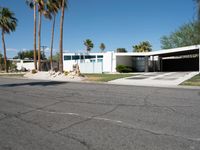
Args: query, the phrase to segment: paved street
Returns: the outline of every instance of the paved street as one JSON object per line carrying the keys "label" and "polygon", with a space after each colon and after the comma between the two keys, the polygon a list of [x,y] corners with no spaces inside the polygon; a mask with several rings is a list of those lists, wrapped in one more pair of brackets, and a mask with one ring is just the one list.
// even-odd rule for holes
{"label": "paved street", "polygon": [[200,150],[200,90],[196,89],[178,89],[126,86],[99,84],[73,83],[24,80],[0,78],[0,150]]}

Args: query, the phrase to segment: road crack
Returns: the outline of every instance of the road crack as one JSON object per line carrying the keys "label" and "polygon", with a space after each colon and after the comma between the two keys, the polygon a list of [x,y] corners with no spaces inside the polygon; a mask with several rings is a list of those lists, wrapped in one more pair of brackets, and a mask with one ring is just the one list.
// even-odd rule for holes
{"label": "road crack", "polygon": [[99,117],[103,116],[110,113],[114,112],[120,105],[116,105],[115,107],[108,111],[100,114],[89,117],[83,120],[72,124],[64,128],[60,129],[54,132],[59,133],[64,130],[68,130],[68,129],[80,124],[84,123],[91,120],[96,118]]}

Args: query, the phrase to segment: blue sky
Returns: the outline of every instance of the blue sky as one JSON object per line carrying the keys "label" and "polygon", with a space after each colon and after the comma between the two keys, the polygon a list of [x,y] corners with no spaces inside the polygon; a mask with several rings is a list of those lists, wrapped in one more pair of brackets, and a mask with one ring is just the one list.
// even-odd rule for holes
{"label": "blue sky", "polygon": [[[173,31],[183,24],[195,19],[195,5],[193,0],[69,0],[69,6],[65,16],[64,31],[64,50],[72,52],[83,52],[85,48],[83,44],[83,41],[88,38],[92,40],[95,46],[92,51],[96,52],[99,51],[99,46],[101,42],[105,43],[107,51],[112,51],[117,49],[115,48],[125,48],[129,51],[132,51],[132,45],[138,44],[139,42],[148,40],[153,46],[153,50],[160,50],[160,38],[164,35],[168,35]],[[16,32],[6,36],[6,45],[8,49],[8,56],[11,57],[15,55],[19,51],[25,49],[33,49],[33,11],[27,7],[24,0],[0,0],[0,6],[7,7],[14,11],[18,20],[18,24]],[[51,22],[47,20],[43,20],[42,29],[42,44],[49,47],[51,34]],[[58,51],[59,41],[59,19],[60,15],[58,13],[55,34],[54,52]],[[0,50],[2,53],[2,45],[0,42]]]}

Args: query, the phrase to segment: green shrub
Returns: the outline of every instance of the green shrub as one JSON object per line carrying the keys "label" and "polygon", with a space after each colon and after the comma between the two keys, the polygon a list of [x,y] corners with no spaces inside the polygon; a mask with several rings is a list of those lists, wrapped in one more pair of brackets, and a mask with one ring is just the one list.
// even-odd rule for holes
{"label": "green shrub", "polygon": [[116,72],[124,73],[133,72],[133,68],[129,67],[130,66],[121,65],[117,65],[116,70],[118,71]]}
{"label": "green shrub", "polygon": [[32,75],[33,74],[37,73],[37,70],[33,69],[32,71]]}
{"label": "green shrub", "polygon": [[64,75],[66,76],[70,73],[68,71],[64,71]]}

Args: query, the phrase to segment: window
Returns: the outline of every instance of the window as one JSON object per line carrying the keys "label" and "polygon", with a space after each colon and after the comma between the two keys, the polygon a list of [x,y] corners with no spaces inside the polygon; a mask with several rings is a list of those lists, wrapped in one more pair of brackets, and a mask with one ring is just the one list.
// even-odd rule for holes
{"label": "window", "polygon": [[77,56],[72,56],[72,60],[76,60],[80,59],[79,56],[75,55]]}
{"label": "window", "polygon": [[96,58],[96,56],[94,55],[87,55],[86,54],[85,59],[89,59]]}
{"label": "window", "polygon": [[98,59],[97,62],[103,62],[103,59]]}
{"label": "window", "polygon": [[97,58],[103,58],[103,55],[98,55]]}
{"label": "window", "polygon": [[84,56],[82,55],[79,57],[82,59],[84,59]]}
{"label": "window", "polygon": [[95,63],[95,60],[93,59],[89,61]]}
{"label": "window", "polygon": [[71,60],[71,56],[66,56],[65,54],[64,59],[65,60]]}

